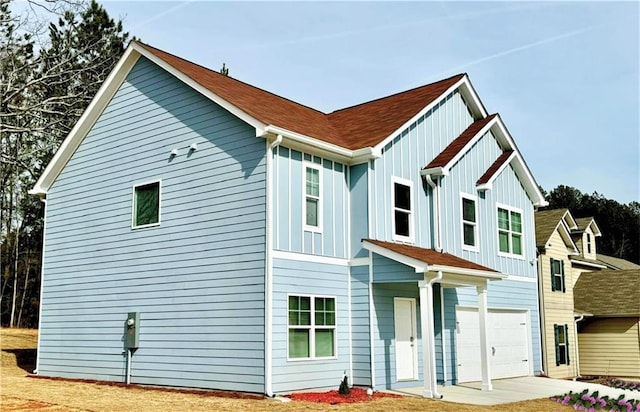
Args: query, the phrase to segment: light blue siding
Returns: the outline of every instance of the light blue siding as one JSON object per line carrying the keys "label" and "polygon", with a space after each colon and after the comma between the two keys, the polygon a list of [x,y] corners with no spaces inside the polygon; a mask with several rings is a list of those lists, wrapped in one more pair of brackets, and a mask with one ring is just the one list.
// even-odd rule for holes
{"label": "light blue siding", "polygon": [[422,247],[432,247],[433,235],[430,197],[427,192],[419,171],[441,152],[450,142],[461,134],[474,120],[459,92],[453,92],[384,147],[383,156],[379,159],[371,161],[374,165],[371,169],[371,212],[374,217],[370,231],[373,238],[380,240],[393,241],[393,232],[391,214],[392,200],[391,176],[413,181],[413,208],[415,235],[415,244]]}
{"label": "light blue siding", "polygon": [[[273,392],[279,393],[312,388],[337,388],[345,372],[349,375],[350,363],[348,304],[348,266],[343,266],[278,259],[274,259],[273,282]],[[336,298],[336,323],[337,343],[335,359],[300,360],[288,360],[288,295],[318,295]]]}
{"label": "light blue siding", "polygon": [[[126,365],[123,353],[123,326],[128,311],[140,311],[140,346],[132,358],[132,383],[264,392],[265,155],[266,141],[255,137],[255,130],[145,59],[141,58],[49,191],[39,362],[40,375],[123,381]],[[161,225],[131,230],[133,185],[154,180],[161,180]],[[196,152],[186,150],[191,143],[199,144]],[[171,159],[170,152],[177,147],[179,154]]]}
{"label": "light blue siding", "polygon": [[351,246],[351,253],[352,257],[367,257],[369,252],[362,247],[362,239],[369,237],[369,218],[368,195],[368,164],[359,164],[350,168],[350,198]]}
{"label": "light blue siding", "polygon": [[[487,299],[489,308],[521,309],[529,311],[529,322],[531,333],[529,337],[533,356],[534,374],[538,374],[542,371],[537,369],[541,362],[539,316],[537,296],[537,283],[518,281],[504,280],[496,282],[489,282]],[[456,326],[455,311],[456,305],[478,307],[476,288],[471,287],[464,288],[445,288],[444,293],[445,319],[445,331],[447,350],[447,365],[448,375],[455,385],[457,381],[456,368]]]}
{"label": "light blue siding", "polygon": [[374,268],[373,275],[373,283],[413,282],[417,284],[418,281],[424,280],[424,273],[416,273],[414,269],[410,267],[395,261],[373,253],[373,264]]}
{"label": "light blue siding", "polygon": [[305,166],[304,155],[300,152],[280,145],[276,151],[273,181],[274,187],[274,249],[278,250],[342,258],[348,258],[348,242],[349,216],[348,203],[349,197],[348,174],[348,166],[315,156],[309,163],[319,167],[321,171],[321,232],[315,232],[304,230],[305,195],[304,190]]}
{"label": "light blue siding", "polygon": [[371,350],[370,329],[369,292],[369,265],[364,266],[352,266],[350,269],[351,273],[352,331],[353,365],[353,377],[352,381],[354,385],[367,386],[371,386]]}

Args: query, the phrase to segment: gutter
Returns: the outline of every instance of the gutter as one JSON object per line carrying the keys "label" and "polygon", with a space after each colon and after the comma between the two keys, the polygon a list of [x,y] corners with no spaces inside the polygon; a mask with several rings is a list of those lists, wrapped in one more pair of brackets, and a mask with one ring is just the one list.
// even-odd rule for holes
{"label": "gutter", "polygon": [[282,143],[283,136],[278,134],[273,142],[267,145],[266,156],[266,223],[265,233],[266,237],[265,258],[265,392],[268,397],[274,397],[272,385],[273,353],[272,354],[273,342],[272,332],[273,328],[273,257],[272,250],[273,248],[272,229],[273,222],[271,210],[273,192],[272,181],[272,163],[273,149]]}

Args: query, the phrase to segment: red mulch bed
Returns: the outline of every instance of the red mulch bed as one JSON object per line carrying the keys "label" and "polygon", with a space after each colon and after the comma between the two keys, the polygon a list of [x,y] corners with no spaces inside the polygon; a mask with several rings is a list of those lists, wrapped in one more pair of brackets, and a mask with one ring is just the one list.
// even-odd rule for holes
{"label": "red mulch bed", "polygon": [[383,398],[402,398],[401,395],[386,393],[376,392],[371,396],[367,395],[366,389],[356,388],[352,388],[349,395],[340,395],[337,390],[333,390],[326,392],[311,392],[295,393],[287,396],[295,401],[302,401],[333,404],[352,403],[363,402]]}

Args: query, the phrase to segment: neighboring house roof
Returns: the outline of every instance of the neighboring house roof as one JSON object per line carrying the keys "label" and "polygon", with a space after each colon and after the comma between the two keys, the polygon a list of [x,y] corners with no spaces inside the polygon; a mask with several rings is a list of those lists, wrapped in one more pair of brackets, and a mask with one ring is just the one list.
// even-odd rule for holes
{"label": "neighboring house roof", "polygon": [[545,248],[554,232],[558,230],[564,241],[567,247],[573,249],[573,253],[578,253],[577,247],[571,238],[570,233],[570,229],[577,226],[568,209],[555,209],[535,212],[535,222],[536,244],[537,248]]}
{"label": "neighboring house roof", "polygon": [[590,226],[592,231],[596,237],[600,237],[601,233],[599,228],[596,223],[593,217],[587,217],[583,218],[577,218],[575,219],[577,227],[573,232],[577,233],[581,233],[585,230]]}
{"label": "neighboring house roof", "polygon": [[580,255],[573,255],[575,256],[570,256],[570,261],[571,259],[572,264],[582,265],[585,266],[598,268],[603,269],[607,269],[607,266],[603,263],[595,259],[592,259],[586,258]]}
{"label": "neighboring house roof", "polygon": [[577,311],[590,313],[595,316],[612,317],[640,316],[640,268],[631,270],[606,270],[582,273],[576,283],[573,290],[575,307]]}
{"label": "neighboring house roof", "polygon": [[385,256],[405,263],[400,259],[394,259],[393,254],[409,258],[414,261],[414,264],[409,263],[410,266],[421,267],[426,271],[434,271],[439,270],[456,272],[456,268],[462,270],[457,272],[463,272],[467,271],[471,273],[475,272],[490,277],[502,278],[504,276],[494,276],[500,273],[495,270],[453,255],[445,252],[438,252],[434,250],[410,245],[370,239],[363,239],[363,243],[366,248],[377,253],[382,251],[380,249],[372,248],[368,245],[372,245],[393,253]]}
{"label": "neighboring house roof", "polygon": [[622,270],[635,269],[640,269],[640,265],[634,263],[627,260],[615,257],[599,254],[597,254],[597,260],[612,269]]}
{"label": "neighboring house roof", "polygon": [[[361,163],[380,156],[384,145],[449,94],[457,90],[462,95],[474,117],[494,131],[503,150],[514,150],[516,154],[511,164],[535,206],[542,206],[546,203],[533,176],[518,151],[506,128],[497,115],[489,116],[474,90],[466,74],[461,74],[430,84],[327,114],[234,79],[143,43],[134,41],[130,45],[77,123],[62,144],[30,193],[45,195],[139,58],[143,56],[164,69],[186,84],[256,128],[256,135],[273,139],[278,135],[284,139],[282,143],[299,150],[317,150],[321,155],[333,156],[347,163]],[[465,154],[459,151],[458,156]]]}

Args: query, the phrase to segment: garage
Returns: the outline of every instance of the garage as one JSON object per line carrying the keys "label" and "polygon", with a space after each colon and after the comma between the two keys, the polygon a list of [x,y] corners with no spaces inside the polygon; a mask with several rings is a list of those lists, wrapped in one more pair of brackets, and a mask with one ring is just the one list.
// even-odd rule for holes
{"label": "garage", "polygon": [[[494,309],[488,309],[488,333],[491,379],[497,379],[530,375],[530,368],[531,360],[529,339],[528,310]],[[478,309],[469,307],[456,307],[456,333],[457,373],[458,383],[479,381],[482,379],[480,353],[480,338]]]}

